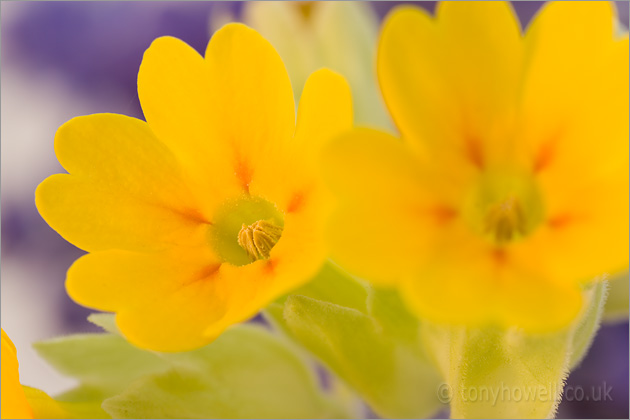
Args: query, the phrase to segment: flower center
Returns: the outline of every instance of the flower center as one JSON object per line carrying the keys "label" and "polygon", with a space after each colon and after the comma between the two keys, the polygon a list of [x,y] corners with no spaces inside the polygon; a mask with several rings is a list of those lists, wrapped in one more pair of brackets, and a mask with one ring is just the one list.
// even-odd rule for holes
{"label": "flower center", "polygon": [[276,245],[282,234],[282,228],[277,226],[271,222],[260,220],[248,226],[243,224],[238,236],[238,243],[248,254],[252,261],[269,258],[271,249]]}
{"label": "flower center", "polygon": [[212,223],[208,229],[207,239],[210,245],[220,259],[225,262],[237,266],[243,266],[261,259],[268,259],[271,250],[281,238],[284,225],[284,214],[278,210],[274,204],[259,197],[244,196],[237,199],[229,200],[220,206],[212,218]]}
{"label": "flower center", "polygon": [[486,214],[485,223],[485,232],[493,237],[494,241],[498,243],[504,243],[509,241],[519,235],[525,235],[525,225],[526,225],[522,208],[518,200],[513,197],[509,197],[508,199],[490,206]]}
{"label": "flower center", "polygon": [[298,12],[306,24],[311,20],[313,14],[313,10],[318,4],[314,1],[298,1],[292,4],[297,8]]}
{"label": "flower center", "polygon": [[530,176],[523,174],[516,174],[502,171],[483,174],[471,192],[467,200],[464,213],[470,227],[480,235],[494,244],[499,246],[522,239],[531,233],[540,223],[543,219],[544,212],[542,198],[534,179]]}

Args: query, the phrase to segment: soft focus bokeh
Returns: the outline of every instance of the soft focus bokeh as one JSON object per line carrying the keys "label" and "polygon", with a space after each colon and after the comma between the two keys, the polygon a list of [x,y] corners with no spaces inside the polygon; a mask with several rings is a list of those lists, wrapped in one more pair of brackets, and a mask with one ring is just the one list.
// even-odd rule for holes
{"label": "soft focus bokeh", "polygon": [[[56,129],[73,116],[108,111],[142,118],[136,90],[136,77],[143,53],[153,39],[163,35],[175,35],[202,53],[213,30],[229,20],[241,20],[245,4],[238,2],[1,2],[1,227],[2,231],[1,300],[2,325],[16,345],[20,359],[21,382],[54,394],[71,387],[72,381],[59,375],[37,358],[29,343],[63,334],[98,330],[85,320],[90,311],[75,304],[67,297],[64,287],[65,271],[82,252],[66,242],[45,224],[38,214],[34,204],[34,189],[48,175],[62,171],[54,155],[53,140]],[[612,388],[609,401],[563,401],[558,413],[559,418],[628,418],[628,325],[627,321],[601,328],[587,359],[569,376],[567,386],[581,387],[588,396],[591,389]],[[528,1],[513,3],[524,27],[543,3]],[[380,20],[398,2],[374,2],[369,5]],[[628,2],[616,2],[622,26],[628,27]],[[416,2],[420,6],[432,11],[436,5],[431,2]]]}

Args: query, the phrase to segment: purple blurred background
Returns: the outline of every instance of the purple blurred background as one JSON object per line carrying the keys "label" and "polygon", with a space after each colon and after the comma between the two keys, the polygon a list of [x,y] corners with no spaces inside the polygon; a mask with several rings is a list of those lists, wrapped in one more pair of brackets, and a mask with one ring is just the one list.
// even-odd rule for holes
{"label": "purple blurred background", "polygon": [[[34,341],[62,334],[98,330],[84,319],[91,311],[74,304],[67,296],[63,286],[66,270],[82,252],[63,240],[39,217],[33,201],[34,188],[48,175],[62,171],[54,156],[53,137],[58,126],[75,116],[98,112],[112,112],[142,117],[136,91],[136,79],[143,52],[157,36],[170,35],[180,38],[202,53],[213,29],[230,16],[239,16],[243,5],[238,2],[3,2],[1,6],[1,119],[2,155],[1,178],[2,326],[13,339],[20,355],[22,382],[54,394],[72,385],[72,381],[58,375],[36,357],[29,344]],[[601,386],[612,386],[612,401],[563,401],[557,416],[563,418],[628,418],[628,322],[602,327],[587,358],[569,377],[568,385],[586,390]],[[513,3],[524,28],[543,3],[529,1]],[[381,18],[398,2],[372,2],[371,6]],[[622,24],[628,26],[628,2],[616,2]],[[416,2],[432,12],[434,2]]]}

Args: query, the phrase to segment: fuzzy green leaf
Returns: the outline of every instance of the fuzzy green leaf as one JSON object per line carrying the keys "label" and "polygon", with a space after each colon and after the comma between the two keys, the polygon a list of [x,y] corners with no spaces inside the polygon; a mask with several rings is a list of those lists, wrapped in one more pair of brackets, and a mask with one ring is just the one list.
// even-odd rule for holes
{"label": "fuzzy green leaf", "polygon": [[102,407],[115,418],[319,418],[348,416],[343,408],[320,390],[312,371],[294,349],[283,340],[258,327],[243,325],[226,332],[212,344],[194,352],[162,355],[173,367],[167,372],[147,376],[136,382],[121,394],[106,400]]}
{"label": "fuzzy green leaf", "polygon": [[604,281],[594,284],[584,292],[588,303],[584,312],[572,336],[570,363],[570,369],[572,369],[580,363],[586,354],[591,345],[596,333],[599,328],[607,299],[608,293],[608,283]]}
{"label": "fuzzy green leaf", "polygon": [[[372,289],[352,279],[333,266],[327,275],[321,275],[307,288],[300,289],[281,303],[271,307],[268,313],[280,327],[328,366],[340,378],[357,391],[378,414],[387,417],[425,417],[434,413],[440,406],[434,390],[439,382],[439,375],[425,353],[419,338],[419,325],[417,320],[408,313],[395,292]],[[343,295],[350,290],[356,296],[351,300]],[[361,289],[353,289],[361,284]],[[341,292],[335,296],[337,289]]]}
{"label": "fuzzy green leaf", "polygon": [[115,315],[110,313],[92,313],[87,318],[89,322],[102,328],[106,332],[108,332],[112,334],[121,335],[115,321]]}
{"label": "fuzzy green leaf", "polygon": [[144,351],[132,346],[120,336],[109,334],[79,334],[36,343],[34,347],[40,356],[61,373],[79,380],[80,386],[59,396],[58,399],[65,401],[93,401],[102,399],[120,392],[132,381],[144,375],[164,371],[171,366],[154,353]]}
{"label": "fuzzy green leaf", "polygon": [[561,395],[563,382],[567,373],[568,333],[545,336],[526,336],[519,331],[494,329],[474,330],[460,328],[451,330],[440,353],[445,356],[448,362],[447,382],[436,390],[444,401],[450,401],[452,418],[547,418],[553,416]]}
{"label": "fuzzy green leaf", "polygon": [[80,419],[84,418],[97,419],[106,419],[111,418],[100,408],[100,402],[89,401],[87,402],[71,402],[55,400],[44,392],[35,388],[23,386],[26,398],[33,412],[35,418],[44,419]]}
{"label": "fuzzy green leaf", "polygon": [[570,370],[584,356],[598,329],[606,296],[606,282],[600,282],[584,290],[585,307],[580,316],[572,325],[558,332],[538,335],[529,335],[515,328],[508,329],[492,328],[478,329],[446,327],[424,325],[423,334],[446,380],[436,391],[443,401],[450,402],[452,418],[548,418],[554,415],[561,398],[564,382]]}
{"label": "fuzzy green leaf", "polygon": [[603,315],[603,321],[611,323],[613,322],[628,321],[629,307],[629,281],[628,272],[623,273],[623,274],[612,277],[609,281],[609,291]]}

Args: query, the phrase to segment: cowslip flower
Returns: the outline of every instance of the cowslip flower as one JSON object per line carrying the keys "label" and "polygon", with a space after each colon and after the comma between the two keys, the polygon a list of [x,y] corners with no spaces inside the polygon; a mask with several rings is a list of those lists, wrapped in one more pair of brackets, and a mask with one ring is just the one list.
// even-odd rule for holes
{"label": "cowslip flower", "polygon": [[52,175],[36,191],[36,204],[43,218],[68,241],[90,253],[74,263],[68,272],[66,285],[69,295],[81,305],[116,313],[116,325],[133,345],[159,351],[182,351],[206,345],[230,325],[247,319],[274,299],[308,281],[327,257],[321,228],[329,206],[314,160],[321,145],[335,133],[352,127],[351,95],[344,78],[326,69],[317,71],[307,80],[296,117],[292,88],[284,66],[274,48],[255,31],[241,24],[228,24],[214,34],[203,57],[181,41],[170,37],[158,38],[145,53],[138,75],[138,92],[146,122],[113,113],[74,118],[59,129],[54,140],[57,157],[69,174]]}
{"label": "cowslip flower", "polygon": [[31,419],[35,418],[42,419],[82,418],[87,415],[91,418],[102,418],[103,413],[97,405],[92,409],[91,404],[82,401],[64,402],[57,401],[41,390],[20,384],[19,376],[19,364],[17,356],[17,351],[13,343],[2,328],[1,333],[1,390],[0,404],[1,412],[0,419]]}
{"label": "cowslip flower", "polygon": [[284,61],[295,90],[294,94],[299,94],[309,74],[320,67],[326,67],[343,75],[349,83],[353,96],[354,123],[389,128],[391,124],[381,99],[376,80],[374,64],[378,32],[379,20],[371,4],[357,1],[327,2],[264,1],[266,2],[244,2],[242,11],[243,21],[258,31],[274,45]]}
{"label": "cowslip flower", "polygon": [[19,381],[18,361],[16,349],[13,343],[3,329],[1,329],[1,402],[1,419],[34,418],[32,409],[27,399],[24,391]]}
{"label": "cowslip flower", "polygon": [[434,18],[416,7],[404,6],[393,11],[384,22],[379,42],[377,68],[382,93],[403,141],[376,130],[356,129],[332,144],[325,154],[326,172],[341,202],[329,228],[333,257],[354,273],[382,285],[397,286],[412,309],[420,316],[443,324],[517,326],[530,333],[553,331],[568,325],[582,308],[581,286],[599,276],[621,272],[628,267],[628,36],[613,37],[614,10],[609,2],[561,2],[546,4],[523,35],[508,2],[441,2]]}

